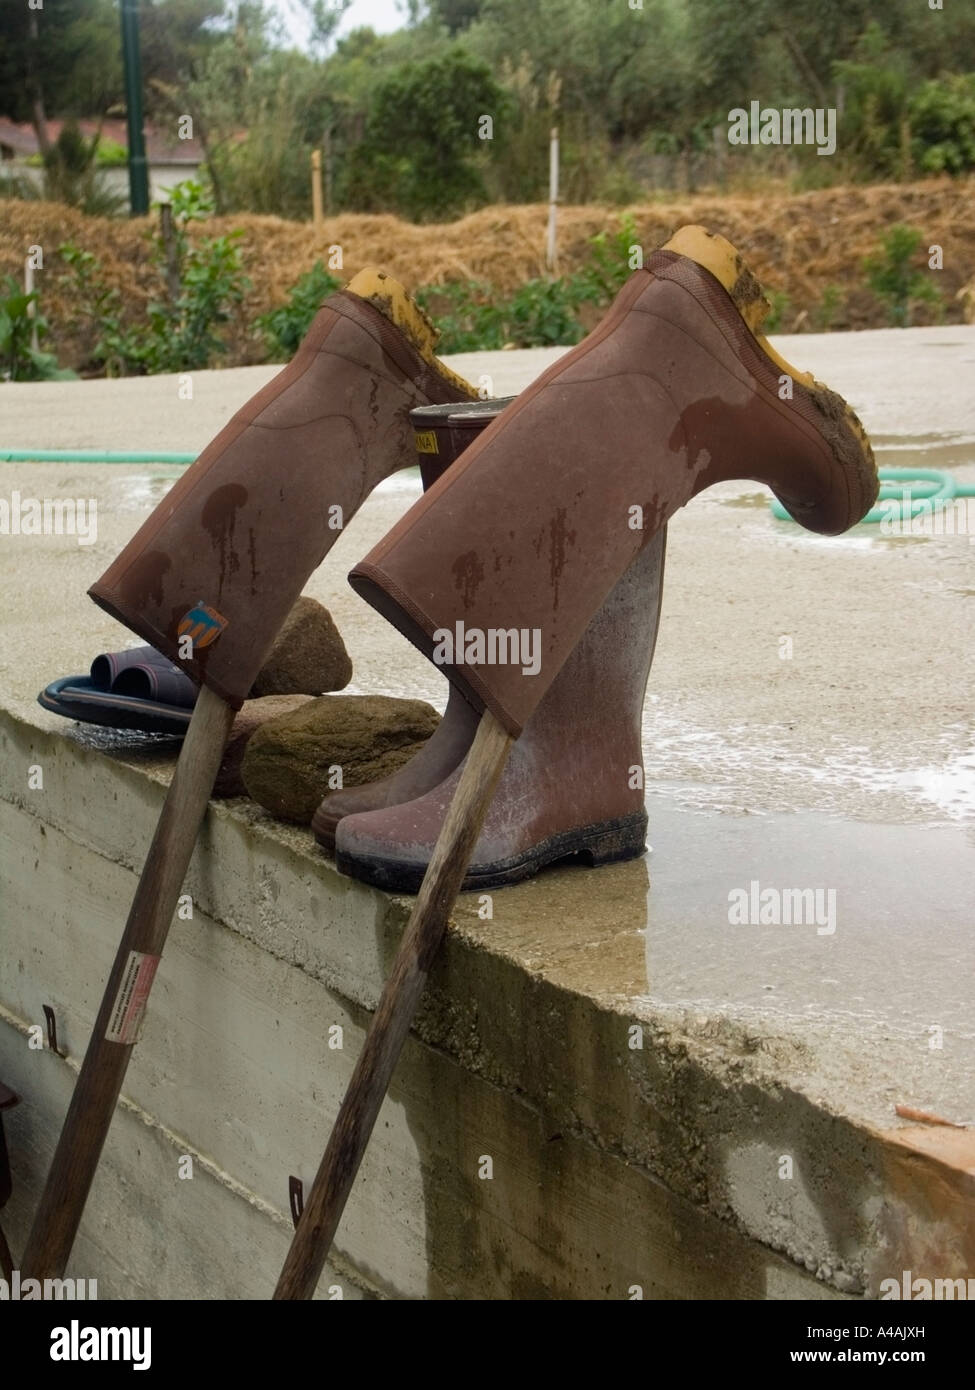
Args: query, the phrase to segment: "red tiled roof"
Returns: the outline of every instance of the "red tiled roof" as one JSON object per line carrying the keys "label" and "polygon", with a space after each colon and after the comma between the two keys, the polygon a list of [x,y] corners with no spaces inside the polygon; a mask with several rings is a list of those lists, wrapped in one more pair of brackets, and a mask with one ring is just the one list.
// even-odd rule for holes
{"label": "red tiled roof", "polygon": [[[150,164],[167,163],[184,163],[196,165],[203,161],[203,153],[200,144],[194,139],[180,140],[174,123],[172,129],[151,125],[145,126],[147,156]],[[16,157],[25,158],[40,152],[34,127],[28,123],[16,123],[0,117],[0,146],[8,147]],[[90,118],[82,118],[76,121],[82,133],[89,139],[100,130],[103,138],[127,149],[127,129],[125,120],[107,118],[101,122]],[[56,140],[65,122],[54,118],[47,123],[51,141]]]}

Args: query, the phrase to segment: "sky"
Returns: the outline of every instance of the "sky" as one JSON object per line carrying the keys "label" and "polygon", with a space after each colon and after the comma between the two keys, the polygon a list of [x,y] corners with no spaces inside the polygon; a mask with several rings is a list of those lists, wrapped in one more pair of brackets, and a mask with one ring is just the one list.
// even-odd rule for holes
{"label": "sky", "polygon": [[[353,0],[338,31],[341,36],[357,28],[368,26],[380,33],[386,33],[402,27],[405,21],[405,6],[402,0]],[[287,27],[288,34],[300,45],[309,32],[303,18],[300,5],[293,0],[270,0],[269,7],[279,14]]]}

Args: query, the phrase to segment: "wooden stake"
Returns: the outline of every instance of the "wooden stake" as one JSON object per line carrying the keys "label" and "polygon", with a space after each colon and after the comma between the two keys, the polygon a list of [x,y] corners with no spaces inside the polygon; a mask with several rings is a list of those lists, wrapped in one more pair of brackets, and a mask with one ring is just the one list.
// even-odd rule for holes
{"label": "wooden stake", "polygon": [[550,274],[554,275],[557,267],[557,210],[559,194],[559,132],[557,127],[552,127],[550,134],[550,181],[549,214],[547,231],[546,266]]}
{"label": "wooden stake", "polygon": [[322,168],[322,157],[320,149],[316,148],[311,152],[311,174],[314,240],[316,247],[320,246],[323,238]]}
{"label": "wooden stake", "polygon": [[201,689],[142,873],[28,1241],[22,1264],[23,1276],[40,1279],[63,1276],[138,1033],[155,970],[162,952],[234,717],[233,709],[206,686]]}
{"label": "wooden stake", "polygon": [[402,940],[293,1239],[274,1296],[275,1300],[311,1299],[317,1285],[352,1186],[435,957],[513,740],[489,712],[484,712]]}

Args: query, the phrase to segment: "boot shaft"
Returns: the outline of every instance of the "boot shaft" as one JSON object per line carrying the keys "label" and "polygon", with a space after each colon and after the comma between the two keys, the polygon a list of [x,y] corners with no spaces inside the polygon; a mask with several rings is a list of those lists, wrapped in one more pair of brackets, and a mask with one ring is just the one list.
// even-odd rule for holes
{"label": "boot shaft", "polygon": [[369,492],[386,476],[415,462],[408,410],[431,399],[467,400],[475,393],[427,355],[371,301],[343,291],[325,302],[292,362],[236,414],[177,483],[90,592],[94,600],[189,673],[237,707],[244,700],[281,625],[310,576]]}
{"label": "boot shaft", "polygon": [[790,371],[793,401],[779,398],[783,362],[754,335],[757,301],[745,292],[754,282],[737,264],[727,268],[714,253],[734,249],[699,229],[684,229],[704,239],[693,248],[703,263],[665,248],[626,284],[597,330],[552,366],[498,418],[349,576],[354,587],[434,660],[439,632],[517,630],[538,643],[538,668],[513,662],[448,662],[443,669],[476,706],[489,708],[512,735],[519,735],[601,605],[643,548],[678,508],[711,482],[742,476],[768,482],[808,528],[831,532],[856,524],[876,493],[875,469],[860,426],[844,403],[802,373]]}

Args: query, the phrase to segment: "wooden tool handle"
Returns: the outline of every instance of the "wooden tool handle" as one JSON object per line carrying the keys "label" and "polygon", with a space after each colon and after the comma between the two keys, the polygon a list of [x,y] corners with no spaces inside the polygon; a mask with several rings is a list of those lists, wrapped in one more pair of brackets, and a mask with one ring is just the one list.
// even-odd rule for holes
{"label": "wooden tool handle", "polygon": [[200,691],[171,783],[144,866],[23,1257],[23,1277],[61,1278],[72,1248],[138,1032],[152,980],[168,933],[234,717],[233,708],[205,686]]}
{"label": "wooden tool handle", "polygon": [[466,871],[486,814],[513,741],[491,714],[484,712],[402,940],[293,1239],[274,1296],[275,1300],[309,1299],[313,1295],[369,1139]]}

